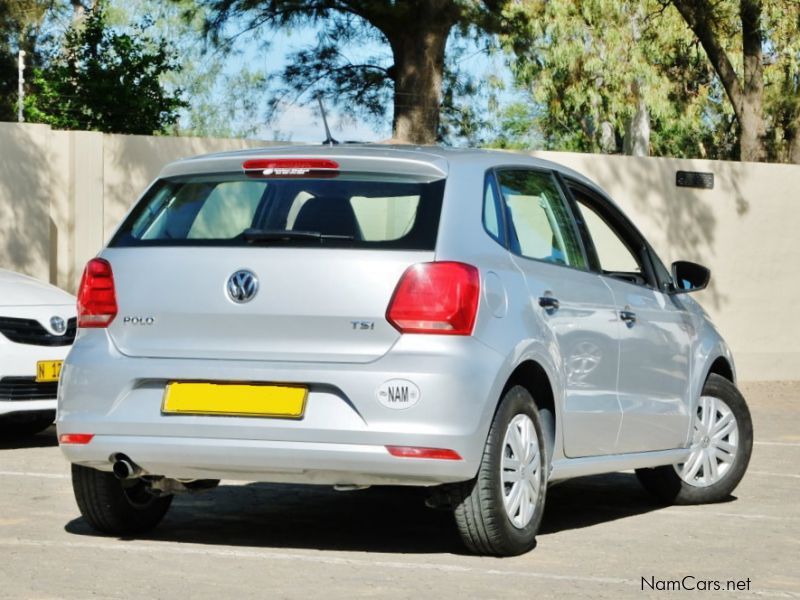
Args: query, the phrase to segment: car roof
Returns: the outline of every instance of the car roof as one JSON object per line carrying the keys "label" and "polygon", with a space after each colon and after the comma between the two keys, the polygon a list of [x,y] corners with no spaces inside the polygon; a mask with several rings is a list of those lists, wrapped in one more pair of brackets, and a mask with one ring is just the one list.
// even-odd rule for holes
{"label": "car roof", "polygon": [[333,145],[284,145],[260,147],[194,156],[171,163],[162,170],[162,177],[195,173],[217,172],[238,169],[244,160],[273,157],[307,157],[336,158],[347,162],[347,170],[382,170],[380,166],[392,163],[392,172],[415,174],[433,177],[444,177],[455,166],[462,164],[487,168],[503,166],[515,166],[554,170],[599,190],[597,184],[578,172],[554,162],[534,157],[528,154],[512,151],[469,148],[454,148],[438,146],[422,146],[407,144],[349,143]]}

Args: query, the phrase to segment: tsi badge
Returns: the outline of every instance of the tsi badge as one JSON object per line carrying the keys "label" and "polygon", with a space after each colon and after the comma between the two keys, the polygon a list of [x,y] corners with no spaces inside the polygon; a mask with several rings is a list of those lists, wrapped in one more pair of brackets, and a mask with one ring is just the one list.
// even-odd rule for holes
{"label": "tsi badge", "polygon": [[420,400],[421,394],[417,385],[410,381],[401,379],[395,379],[384,382],[377,390],[377,400],[384,406],[391,409],[405,409],[413,406]]}

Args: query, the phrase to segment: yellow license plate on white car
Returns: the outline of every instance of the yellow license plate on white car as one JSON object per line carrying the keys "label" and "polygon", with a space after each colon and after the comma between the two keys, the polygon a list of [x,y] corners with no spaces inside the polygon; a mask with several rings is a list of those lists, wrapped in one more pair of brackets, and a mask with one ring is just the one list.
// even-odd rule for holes
{"label": "yellow license plate on white car", "polygon": [[53,382],[58,381],[60,374],[63,362],[61,359],[56,361],[38,361],[37,363],[36,382]]}
{"label": "yellow license plate on white car", "polygon": [[231,416],[237,416],[299,419],[303,417],[308,391],[305,386],[246,383],[180,382],[169,382],[166,388],[162,404],[162,414],[169,414]]}

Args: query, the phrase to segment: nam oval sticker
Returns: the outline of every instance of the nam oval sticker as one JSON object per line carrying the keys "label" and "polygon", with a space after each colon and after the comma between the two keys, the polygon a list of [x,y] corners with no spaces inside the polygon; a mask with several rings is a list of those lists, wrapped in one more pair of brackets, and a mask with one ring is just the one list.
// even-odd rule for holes
{"label": "nam oval sticker", "polygon": [[414,406],[420,400],[421,394],[417,385],[410,381],[402,379],[394,379],[384,382],[377,390],[376,395],[378,400],[383,406],[391,409],[400,410]]}

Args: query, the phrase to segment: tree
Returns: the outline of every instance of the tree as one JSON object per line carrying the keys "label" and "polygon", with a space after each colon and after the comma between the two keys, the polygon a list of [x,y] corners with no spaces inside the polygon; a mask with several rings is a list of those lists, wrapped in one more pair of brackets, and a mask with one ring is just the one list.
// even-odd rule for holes
{"label": "tree", "polygon": [[[578,2],[548,2],[544,0],[522,0],[522,5],[530,17],[528,29],[503,37],[504,45],[512,51],[512,68],[517,82],[541,108],[537,121],[549,148],[636,153],[649,148],[653,154],[727,159],[792,161],[800,163],[800,4],[795,0],[585,0]],[[687,18],[693,19],[694,28],[687,27]]]}
{"label": "tree", "polygon": [[707,0],[673,0],[674,5],[697,36],[725,89],[739,124],[740,138],[740,156],[742,160],[761,161],[766,160],[766,149],[765,138],[766,130],[763,113],[763,102],[764,86],[762,48],[764,36],[762,29],[762,2],[758,0],[739,0],[739,18],[741,26],[743,57],[743,73],[740,79],[720,37],[725,34],[719,30],[719,24],[729,21],[730,17],[721,20],[716,6]]}
{"label": "tree", "polygon": [[[243,137],[255,134],[263,122],[263,100],[267,87],[267,77],[261,64],[250,65],[241,60],[230,60],[241,55],[242,49],[254,42],[248,38],[238,38],[235,45],[227,47],[222,51],[209,51],[204,36],[204,24],[209,15],[207,9],[197,6],[196,0],[175,0],[168,2],[157,0],[110,0],[108,7],[108,23],[118,31],[137,35],[136,21],[139,15],[147,15],[150,22],[147,30],[149,38],[158,40],[166,37],[181,59],[181,68],[164,73],[160,79],[165,90],[182,89],[189,105],[179,112],[179,119],[166,131],[172,135],[188,135],[206,137]],[[193,13],[190,18],[186,18],[188,10]]]}
{"label": "tree", "polygon": [[[280,77],[288,89],[298,94],[311,90],[325,91],[334,102],[352,109],[359,108],[373,115],[382,115],[386,106],[386,93],[390,90],[393,103],[392,129],[394,137],[400,141],[427,144],[436,142],[439,131],[445,69],[446,46],[451,33],[472,34],[501,32],[516,26],[515,16],[522,16],[509,0],[201,0],[214,16],[208,23],[208,31],[217,43],[222,43],[224,26],[235,19],[246,18],[247,29],[282,28],[314,24],[321,27],[317,45],[298,52]],[[387,61],[376,55],[356,63],[350,61],[342,52],[346,47],[363,46],[365,42],[378,42],[388,48],[390,57]]]}
{"label": "tree", "polygon": [[518,150],[528,150],[537,149],[545,145],[538,127],[541,117],[535,103],[520,101],[516,101],[496,109],[497,117],[494,129],[496,133],[494,138],[489,141],[488,145],[495,148]]}
{"label": "tree", "polygon": [[107,26],[105,6],[99,2],[65,33],[62,49],[50,57],[45,67],[34,69],[31,92],[26,99],[26,115],[29,120],[46,123],[58,128],[92,130],[117,133],[148,134],[164,131],[177,120],[179,110],[186,105],[179,90],[169,94],[162,86],[161,76],[181,68],[169,43],[163,40],[148,40],[145,31],[147,23],[140,24],[138,34],[119,33]]}
{"label": "tree", "polygon": [[17,90],[18,82],[17,53],[20,49],[26,52],[25,62],[28,67],[41,65],[46,46],[51,42],[50,34],[42,32],[48,29],[49,22],[60,17],[66,7],[64,0],[7,0],[0,3],[0,120],[16,120],[17,112]]}
{"label": "tree", "polygon": [[[511,66],[515,81],[527,94],[531,103],[537,107],[535,121],[543,136],[545,147],[587,152],[621,152],[638,155],[699,155],[726,159],[728,150],[724,133],[728,126],[728,115],[715,102],[716,82],[701,50],[697,48],[679,15],[674,11],[665,12],[656,0],[583,0],[579,2],[548,2],[544,0],[526,0],[522,5],[528,16],[527,27],[502,37],[503,44],[511,53]],[[500,139],[494,143],[505,146],[518,144],[514,140]]]}
{"label": "tree", "polygon": [[[670,3],[675,6],[698,39],[724,88],[737,120],[739,132],[740,159],[747,161],[764,161],[769,157],[768,122],[765,105],[766,59],[773,64],[782,63],[784,70],[782,93],[790,100],[782,105],[784,122],[776,124],[789,135],[789,156],[800,162],[800,128],[800,105],[798,87],[797,61],[800,56],[797,39],[800,34],[800,5],[794,0],[726,0],[713,2],[709,0],[663,0],[665,5]],[[777,39],[768,35],[778,31],[782,21],[794,32],[793,38]],[[741,60],[736,59],[741,52]]]}
{"label": "tree", "polygon": [[10,42],[10,33],[13,29],[12,21],[8,5],[0,3],[0,121],[12,120],[14,113],[13,105],[16,100],[16,77],[17,73],[16,64]]}
{"label": "tree", "polygon": [[793,7],[770,4],[767,11],[767,29],[771,34],[774,45],[765,70],[765,108],[770,120],[767,140],[768,152],[771,159],[800,164],[800,5],[792,5],[796,11],[794,15],[784,9]]}

